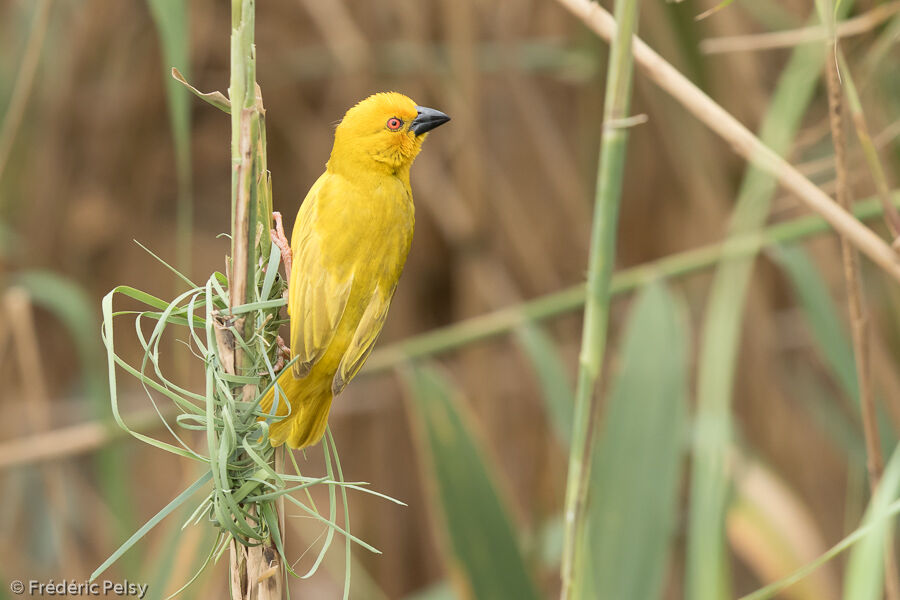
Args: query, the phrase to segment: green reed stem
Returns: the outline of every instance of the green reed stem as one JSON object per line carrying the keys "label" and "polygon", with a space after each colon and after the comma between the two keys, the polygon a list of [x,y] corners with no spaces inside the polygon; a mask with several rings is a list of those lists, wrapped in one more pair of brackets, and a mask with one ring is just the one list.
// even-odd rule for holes
{"label": "green reed stem", "polygon": [[638,0],[616,0],[614,16],[619,27],[610,52],[604,112],[604,127],[601,140],[584,316],[580,365],[577,382],[572,440],[565,503],[565,533],[561,571],[562,587],[561,598],[565,600],[582,588],[578,580],[585,574],[580,565],[587,566],[582,559],[586,501],[588,493],[594,423],[597,413],[594,400],[594,390],[603,362],[611,296],[610,285],[615,259],[616,234],[628,135],[628,131],[622,124],[629,110],[633,69],[632,40],[638,21]]}
{"label": "green reed stem", "polygon": [[[251,242],[251,215],[255,213],[252,194],[253,161],[251,151],[253,146],[252,133],[252,112],[255,82],[254,17],[255,13],[254,0],[232,0],[231,71],[229,94],[231,102],[232,156],[232,237],[231,268],[229,284],[231,307],[254,301],[248,281],[253,281],[252,275],[256,262],[256,245]],[[247,323],[246,335],[253,324]],[[243,364],[241,360],[235,364]]]}
{"label": "green reed stem", "polygon": [[[264,312],[277,320],[277,306],[238,314],[234,307],[266,299],[257,297],[267,278],[261,277],[260,257],[269,246],[268,227],[271,217],[271,191],[267,170],[262,100],[256,86],[256,64],[254,40],[255,0],[232,0],[231,73],[229,92],[231,109],[232,143],[232,247],[229,283],[229,305],[232,323],[225,322],[241,339],[234,339],[232,344],[218,340],[220,354],[226,357],[225,368],[234,376],[252,376],[259,372],[265,360],[265,347],[255,343],[256,330],[266,322]],[[265,585],[254,583],[245,586],[251,575],[267,570],[273,557],[281,553],[280,533],[271,501],[250,503],[247,513],[254,522],[264,521],[267,527],[261,540],[264,549],[242,547],[245,542],[236,536],[231,543],[231,582],[242,582],[240,590],[232,590],[234,598],[280,598],[282,589],[284,569],[280,567]],[[269,380],[265,376],[259,384],[233,382],[231,397],[252,401]],[[274,468],[274,452],[265,461]],[[259,533],[249,538],[260,538]],[[275,473],[272,467],[266,472]],[[250,453],[245,443],[245,453]]]}

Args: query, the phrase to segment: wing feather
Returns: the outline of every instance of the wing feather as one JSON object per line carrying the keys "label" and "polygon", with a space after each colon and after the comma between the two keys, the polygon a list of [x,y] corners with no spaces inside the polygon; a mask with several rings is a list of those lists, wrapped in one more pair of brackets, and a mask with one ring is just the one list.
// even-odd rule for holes
{"label": "wing feather", "polygon": [[291,352],[300,359],[293,365],[293,375],[298,378],[306,376],[314,365],[324,354],[332,340],[347,304],[353,280],[351,271],[337,269],[326,261],[324,242],[316,229],[323,203],[322,197],[330,191],[326,173],[311,189],[299,212],[292,237],[292,249],[293,263],[289,286],[288,311],[291,317]]}
{"label": "wing feather", "polygon": [[362,316],[349,346],[342,359],[332,382],[332,394],[337,396],[362,367],[372,350],[384,324],[396,285],[387,293],[382,292],[377,286]]}

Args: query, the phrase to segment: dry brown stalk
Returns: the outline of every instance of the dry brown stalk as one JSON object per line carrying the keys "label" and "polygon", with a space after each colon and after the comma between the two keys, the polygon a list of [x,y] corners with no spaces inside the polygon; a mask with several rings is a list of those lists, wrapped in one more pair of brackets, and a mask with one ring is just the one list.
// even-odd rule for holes
{"label": "dry brown stalk", "polygon": [[875,150],[865,117],[862,112],[854,112],[852,117],[861,142],[866,145],[867,160],[876,174],[874,178],[877,194],[885,209],[885,222],[894,240],[894,248],[900,241],[900,213],[890,200],[890,189],[887,183],[887,179]]}
{"label": "dry brown stalk", "polygon": [[[231,276],[229,282],[229,290],[230,308],[232,309],[244,303],[247,296],[247,279],[249,263],[247,254],[249,245],[250,213],[250,183],[252,175],[251,126],[252,109],[242,109],[240,120],[240,152],[241,162],[237,165],[238,197],[234,211],[232,229],[233,235]],[[242,365],[240,346],[235,346],[233,350],[235,357],[234,366]],[[235,327],[239,332],[243,328]]]}
{"label": "dry brown stalk", "polygon": [[[54,460],[69,459],[101,449],[128,434],[112,423],[102,420],[93,420],[45,431],[36,432],[0,442],[0,473],[6,470],[38,464]],[[177,410],[162,411],[162,420],[159,413],[154,410],[143,410],[122,416],[131,430],[141,433],[149,433],[164,428],[164,421],[169,421],[179,414]],[[371,415],[376,408],[376,403],[345,403],[335,407],[332,414],[338,418],[363,414]],[[0,329],[0,342],[2,342],[2,329]],[[1,328],[4,321],[0,321]]]}
{"label": "dry brown stalk", "polygon": [[[767,50],[792,47],[802,44],[828,40],[831,34],[824,25],[815,25],[792,30],[711,38],[701,41],[700,46],[702,52],[706,54],[714,54],[734,52]],[[900,12],[900,2],[895,1],[880,5],[863,14],[840,23],[835,29],[837,37],[848,37],[862,34],[872,30]]]}
{"label": "dry brown stalk", "polygon": [[[251,124],[253,115],[258,107],[243,109],[241,113],[240,144],[241,163],[237,166],[238,196],[234,212],[232,257],[233,263],[229,279],[230,308],[241,305],[247,300],[249,260],[249,246],[258,242],[250,239],[251,208],[250,201],[250,188],[253,171],[253,155],[251,149]],[[229,546],[230,554],[231,591],[233,600],[280,600],[282,596],[282,573],[278,554],[270,538],[255,546],[245,546],[232,538]],[[245,358],[239,344],[226,342],[227,336],[216,335],[217,341],[224,365],[231,365],[236,373],[240,372]],[[245,399],[251,399],[256,392],[256,386],[248,385],[244,387]],[[244,319],[240,317],[235,324],[235,330],[242,332]]]}
{"label": "dry brown stalk", "polygon": [[[736,152],[762,170],[772,175],[787,189],[799,197],[809,208],[823,217],[837,231],[893,278],[900,281],[900,258],[888,244],[799,172],[788,162],[764,144],[747,128],[708,96],[639,38],[635,37],[633,47],[635,61],[647,76],[717,134],[730,143]],[[600,37],[608,41],[614,37],[616,24],[611,14],[599,5],[589,0],[557,0],[579,18]]]}
{"label": "dry brown stalk", "polygon": [[[872,488],[876,488],[883,469],[883,459],[881,452],[869,372],[867,317],[861,282],[858,251],[840,235],[843,267],[853,338],[864,432],[867,450],[867,467]],[[836,180],[836,200],[842,207],[849,208],[852,203],[847,167],[846,138],[844,130],[842,92],[836,65],[833,61],[827,61],[826,72],[830,121],[832,134]],[[829,44],[829,56],[833,56],[834,44]]]}
{"label": "dry brown stalk", "polygon": [[248,547],[232,539],[230,546],[230,567],[232,600],[281,600],[283,596],[282,591],[283,585],[281,573],[280,561],[276,550],[271,544],[264,544]]}
{"label": "dry brown stalk", "polygon": [[[261,92],[255,80],[255,56],[252,45],[254,29],[254,4],[236,0],[232,4],[232,54],[230,96],[232,123],[232,158],[235,162],[233,175],[231,268],[229,274],[229,304],[231,309],[253,300],[256,264],[262,231],[269,229],[272,210],[265,155],[264,114]],[[277,600],[282,597],[283,571],[271,535],[254,546],[245,546],[232,537],[229,545],[231,593],[233,600]],[[224,367],[233,369],[236,374],[243,374],[253,368],[252,357],[228,336],[216,334],[216,339]],[[231,323],[238,335],[249,341],[255,333],[253,320],[242,317]],[[248,384],[241,390],[245,401],[252,401],[257,391],[256,385]]]}
{"label": "dry brown stalk", "polygon": [[[884,466],[877,421],[877,415],[872,387],[868,317],[861,277],[858,252],[842,234],[840,238],[842,259],[850,320],[867,461],[870,488],[873,495],[877,489],[882,476]],[[826,60],[826,77],[828,93],[829,115],[834,153],[836,180],[836,197],[839,204],[849,210],[853,202],[848,179],[846,143],[843,114],[843,94],[837,60]],[[889,600],[897,600],[900,596],[900,584],[892,541],[894,536],[887,536],[884,559],[885,563],[885,586]],[[826,44],[828,57],[838,57],[837,42],[833,39]]]}
{"label": "dry brown stalk", "polygon": [[341,69],[346,72],[364,73],[371,70],[371,62],[374,56],[364,33],[356,23],[350,11],[344,2],[339,0],[333,0],[329,2],[322,2],[315,0],[300,0],[320,32],[325,43],[330,49]]}
{"label": "dry brown stalk", "polygon": [[900,243],[900,213],[890,200],[890,187],[873,138],[870,133],[860,97],[846,62],[842,53],[838,50],[838,67],[844,72],[843,91],[846,95],[847,106],[856,131],[858,140],[861,147],[878,195],[885,209],[884,218],[893,239],[893,244],[896,249]]}
{"label": "dry brown stalk", "polygon": [[[57,429],[30,434],[0,443],[0,472],[13,467],[19,467],[57,459],[73,457],[102,448],[114,439],[121,438],[125,432],[113,425],[100,421],[91,421]],[[126,419],[133,430],[143,433],[163,427],[162,423],[157,412],[150,410]],[[174,416],[175,412],[163,413],[167,417]]]}
{"label": "dry brown stalk", "polygon": [[[30,401],[25,404],[26,419],[35,431],[49,430],[52,426],[52,408],[42,365],[41,355],[31,299],[24,289],[13,287],[4,294],[3,301],[5,312],[9,322],[23,390]],[[65,523],[69,504],[67,497],[65,473],[61,464],[49,463],[43,466],[42,473],[50,503],[53,507],[52,518],[59,521],[58,559],[65,557],[66,566],[77,572],[85,571]]]}
{"label": "dry brown stalk", "polygon": [[[834,157],[829,155],[819,158],[812,159],[796,165],[796,168],[805,176],[810,177],[827,172],[833,169],[834,165]],[[880,150],[900,136],[900,119],[892,123],[871,137],[872,144],[876,150]],[[854,165],[859,163],[859,159],[862,153],[848,148],[848,154],[851,172]],[[799,153],[799,144],[795,144],[795,153]],[[821,141],[816,138],[816,142]]]}

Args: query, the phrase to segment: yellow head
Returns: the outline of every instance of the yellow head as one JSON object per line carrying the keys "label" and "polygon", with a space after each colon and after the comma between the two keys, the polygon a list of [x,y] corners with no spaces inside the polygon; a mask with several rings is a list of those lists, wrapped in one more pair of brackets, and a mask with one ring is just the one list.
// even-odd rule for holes
{"label": "yellow head", "polygon": [[407,172],[417,154],[428,131],[448,121],[449,117],[440,111],[419,106],[407,96],[394,92],[384,92],[370,96],[349,109],[336,129],[334,147],[327,167],[331,170],[369,168],[373,167],[394,173]]}

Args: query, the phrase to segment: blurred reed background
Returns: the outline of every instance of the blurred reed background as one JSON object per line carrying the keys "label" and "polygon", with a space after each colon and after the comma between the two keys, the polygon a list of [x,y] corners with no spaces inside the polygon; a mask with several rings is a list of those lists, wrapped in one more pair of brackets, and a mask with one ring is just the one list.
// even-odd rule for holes
{"label": "blurred reed background", "polygon": [[[354,532],[384,553],[354,552],[353,597],[376,598],[500,598],[553,597],[557,592],[572,397],[581,330],[579,291],[586,270],[608,46],[553,0],[381,0],[259,2],[256,25],[258,76],[267,108],[268,152],[276,209],[291,217],[328,158],[335,123],[350,105],[377,90],[397,90],[454,118],[431,138],[413,170],[418,225],[411,255],[368,374],[353,383],[334,406],[331,423],[347,477],[409,503],[407,509],[366,495],[351,496]],[[5,503],[0,516],[0,573],[3,579],[84,579],[128,535],[197,476],[186,463],[121,435],[110,422],[99,322],[100,297],[121,283],[169,298],[178,281],[133,240],[200,280],[223,265],[230,225],[229,120],[194,98],[167,77],[175,65],[201,90],[226,90],[228,78],[229,7],[210,0],[6,0],[0,4],[0,455]],[[717,252],[653,261],[725,239],[739,192],[772,201],[766,222],[776,228],[755,266],[743,310],[732,403],[733,438],[728,447],[727,553],[707,569],[728,567],[731,595],[745,594],[804,565],[858,526],[869,497],[839,246],[832,233],[788,244],[808,222],[801,202],[764,180],[742,185],[746,163],[674,101],[637,72],[631,114],[645,114],[648,122],[631,127],[619,227],[610,338],[601,384],[604,399],[594,485],[612,522],[594,557],[617,551],[598,571],[613,570],[636,586],[607,597],[683,599],[688,530],[688,468],[698,373],[704,369],[698,349]],[[740,1],[698,23],[693,18],[718,3],[714,0],[642,1],[640,36],[753,131],[767,122],[768,142],[830,194],[835,188],[821,40],[795,49],[736,49],[734,36],[792,29],[818,22],[812,1]],[[896,182],[900,158],[900,67],[898,2],[843,1],[840,12],[863,17],[861,31],[841,43],[889,179]],[[900,296],[896,282],[863,260],[863,278],[872,320],[871,364],[885,457],[891,456],[900,419]],[[175,514],[108,574],[148,583],[154,599],[176,590],[199,568],[213,536],[201,526],[178,531],[187,514]],[[845,558],[840,556],[779,598],[841,598]],[[290,582],[297,598],[340,597],[343,553],[332,550],[325,569],[308,581]],[[165,437],[141,387],[118,391],[130,422]],[[201,576],[184,598],[225,598],[227,565],[219,564]],[[850,145],[850,178],[856,198],[868,198],[876,190],[854,138]],[[316,523],[288,518],[288,553],[298,556],[322,534]],[[168,359],[183,381],[202,388],[202,371],[191,371],[188,347],[172,342]],[[140,357],[137,341],[125,330],[115,344],[127,358]],[[556,292],[563,293],[521,310],[518,303]],[[464,327],[415,337],[463,320]],[[727,334],[719,351],[729,369]],[[645,285],[666,272],[665,285]]]}

